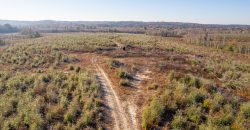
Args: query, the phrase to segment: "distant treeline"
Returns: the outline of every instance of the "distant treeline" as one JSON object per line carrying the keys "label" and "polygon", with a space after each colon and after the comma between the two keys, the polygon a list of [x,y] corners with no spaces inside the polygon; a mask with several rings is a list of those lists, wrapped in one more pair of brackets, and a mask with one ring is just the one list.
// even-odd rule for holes
{"label": "distant treeline", "polygon": [[29,30],[33,30],[37,33],[32,33],[32,37],[39,34],[36,32],[43,33],[52,33],[75,32],[101,32],[120,33],[124,33],[143,34],[156,36],[169,37],[177,37],[181,38],[191,35],[196,35],[205,34],[207,31],[210,34],[220,33],[225,34],[250,34],[250,25],[227,25],[205,24],[188,23],[168,22],[146,22],[126,21],[122,22],[102,21],[74,21],[76,22],[70,21],[53,21],[49,20],[43,21],[12,21],[0,20],[0,33],[5,33],[20,32],[24,34],[27,34],[23,32],[33,32]]}
{"label": "distant treeline", "polygon": [[[97,32],[116,33],[124,33],[139,34],[143,34],[156,36],[169,37],[182,37],[186,34],[184,32],[180,31],[179,30],[179,29],[166,28],[162,27],[161,28],[153,27],[136,27],[138,26],[132,27],[126,27],[122,26],[114,27],[103,26],[85,25],[78,25],[80,26],[74,25],[70,25],[72,26],[63,26],[51,27],[53,26],[47,27],[41,27],[37,30],[39,30],[39,32],[48,33],[54,33],[73,32]],[[36,28],[38,28],[37,26]]]}
{"label": "distant treeline", "polygon": [[163,28],[161,27],[172,28],[217,28],[225,28],[223,29],[230,28],[250,28],[250,25],[230,25],[210,24],[202,24],[194,23],[174,22],[151,22],[131,21],[117,21],[119,22],[111,21],[55,21],[51,20],[33,21],[25,21],[5,20],[0,20],[0,24],[2,24],[2,25],[7,23],[12,25],[15,26],[21,27],[34,26],[46,27],[51,26],[79,26],[83,25],[87,27],[93,26],[104,27],[111,27],[109,28],[118,27],[158,27]]}
{"label": "distant treeline", "polygon": [[9,24],[3,24],[5,25],[0,25],[0,33],[12,33],[17,32],[20,30],[16,27],[14,27]]}

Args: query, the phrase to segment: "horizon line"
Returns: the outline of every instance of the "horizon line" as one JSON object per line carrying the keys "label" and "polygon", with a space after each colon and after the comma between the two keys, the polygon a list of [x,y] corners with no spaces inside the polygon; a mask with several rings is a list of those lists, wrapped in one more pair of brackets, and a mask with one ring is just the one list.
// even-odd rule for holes
{"label": "horizon line", "polygon": [[250,26],[250,24],[240,24],[236,23],[228,24],[212,23],[207,23],[195,22],[175,21],[163,21],[165,20],[154,21],[138,20],[71,20],[55,19],[47,19],[31,20],[25,20],[9,19],[0,19],[0,21],[9,21],[26,22],[34,22],[47,21],[64,22],[135,22],[152,23],[179,23],[192,24],[209,25],[245,25]]}

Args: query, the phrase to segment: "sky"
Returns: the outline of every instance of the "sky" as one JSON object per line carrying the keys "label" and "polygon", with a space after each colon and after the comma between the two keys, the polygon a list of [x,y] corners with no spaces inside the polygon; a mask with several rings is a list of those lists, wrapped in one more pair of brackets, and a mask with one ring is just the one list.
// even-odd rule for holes
{"label": "sky", "polygon": [[186,22],[210,24],[246,24],[250,25],[250,0],[0,0],[0,19],[15,20],[27,20],[31,21],[44,20],[55,20],[78,21],[151,21],[158,22],[156,21],[175,22]]}

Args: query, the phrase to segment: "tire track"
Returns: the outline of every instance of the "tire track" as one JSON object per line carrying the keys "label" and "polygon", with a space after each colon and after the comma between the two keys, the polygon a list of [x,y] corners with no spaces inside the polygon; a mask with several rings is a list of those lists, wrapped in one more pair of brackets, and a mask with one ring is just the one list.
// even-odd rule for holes
{"label": "tire track", "polygon": [[[103,90],[105,94],[104,93],[106,102],[107,100],[107,104],[111,109],[111,115],[113,119],[113,129],[118,130],[137,130],[137,124],[136,120],[130,119],[131,115],[133,115],[136,113],[129,113],[131,112],[127,113],[125,111],[118,96],[113,88],[113,84],[112,83],[102,68],[96,63],[96,59],[92,58],[92,62],[96,70],[97,75],[100,82]],[[132,108],[132,112],[135,112],[134,111]],[[129,106],[126,107],[130,108]]]}

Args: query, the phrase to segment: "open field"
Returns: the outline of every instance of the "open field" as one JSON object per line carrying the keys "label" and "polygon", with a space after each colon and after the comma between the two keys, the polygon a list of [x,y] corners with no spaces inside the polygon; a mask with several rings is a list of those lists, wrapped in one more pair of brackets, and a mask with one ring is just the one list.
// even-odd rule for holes
{"label": "open field", "polygon": [[128,130],[143,129],[199,129],[203,130],[220,129],[247,130],[250,126],[250,33],[238,34],[221,34],[211,32],[208,36],[205,32],[200,35],[186,35],[182,37],[166,37],[142,34],[112,33],[43,33],[40,38],[28,37],[18,34],[1,34],[0,52],[0,129],[21,130],[30,129],[34,130],[47,129],[77,129],[124,129]]}

